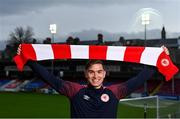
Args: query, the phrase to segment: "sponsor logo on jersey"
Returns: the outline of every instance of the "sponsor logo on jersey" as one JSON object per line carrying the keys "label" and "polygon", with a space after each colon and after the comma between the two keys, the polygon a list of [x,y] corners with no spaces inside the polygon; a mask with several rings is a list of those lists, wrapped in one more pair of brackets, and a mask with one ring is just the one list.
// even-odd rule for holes
{"label": "sponsor logo on jersey", "polygon": [[85,95],[84,94],[83,99],[88,100],[91,98],[87,95]]}

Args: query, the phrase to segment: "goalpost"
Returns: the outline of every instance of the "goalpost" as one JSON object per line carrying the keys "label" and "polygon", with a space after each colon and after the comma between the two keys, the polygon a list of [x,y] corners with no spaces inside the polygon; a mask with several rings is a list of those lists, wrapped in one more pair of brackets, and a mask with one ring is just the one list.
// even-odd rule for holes
{"label": "goalpost", "polygon": [[[125,104],[137,107],[143,107],[144,111],[144,118],[147,118],[147,108],[150,107],[155,107],[156,109],[156,115],[157,119],[159,118],[159,100],[158,96],[150,96],[146,97],[142,97],[134,98],[126,99],[122,99],[121,98],[120,103],[127,102],[123,104]],[[156,104],[154,106],[154,102],[151,100],[154,99]],[[143,105],[141,105],[142,102]],[[133,104],[130,104],[131,103]]]}
{"label": "goalpost", "polygon": [[180,101],[178,100],[173,100],[162,98],[158,96],[149,96],[147,97],[140,97],[136,98],[122,99],[119,101],[119,107],[118,112],[119,110],[118,116],[120,117],[127,118],[134,118],[132,117],[141,118],[175,118],[180,117]]}

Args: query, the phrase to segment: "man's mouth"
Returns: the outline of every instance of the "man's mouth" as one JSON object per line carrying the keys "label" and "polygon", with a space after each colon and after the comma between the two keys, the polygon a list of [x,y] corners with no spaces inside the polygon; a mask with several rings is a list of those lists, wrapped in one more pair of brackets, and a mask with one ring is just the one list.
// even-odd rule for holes
{"label": "man's mouth", "polygon": [[96,83],[100,81],[98,79],[94,79],[93,82],[94,83]]}

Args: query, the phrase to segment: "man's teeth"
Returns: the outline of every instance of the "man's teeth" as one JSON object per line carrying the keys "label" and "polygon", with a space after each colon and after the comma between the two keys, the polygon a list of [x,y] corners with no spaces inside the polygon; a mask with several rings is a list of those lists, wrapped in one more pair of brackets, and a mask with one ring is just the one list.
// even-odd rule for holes
{"label": "man's teeth", "polygon": [[93,80],[94,82],[98,82],[97,78],[96,80]]}

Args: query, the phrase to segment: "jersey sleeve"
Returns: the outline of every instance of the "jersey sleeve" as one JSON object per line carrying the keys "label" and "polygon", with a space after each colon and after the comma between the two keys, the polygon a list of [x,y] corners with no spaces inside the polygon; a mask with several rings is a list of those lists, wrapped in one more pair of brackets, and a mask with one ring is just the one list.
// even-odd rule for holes
{"label": "jersey sleeve", "polygon": [[144,84],[144,82],[152,77],[155,71],[154,69],[148,68],[147,67],[145,68],[136,76],[123,83],[119,84],[116,84],[108,87],[108,89],[110,89],[118,99],[121,99],[125,97],[137,89]]}
{"label": "jersey sleeve", "polygon": [[28,67],[29,65],[31,69],[39,75],[40,75],[40,76],[44,82],[48,84],[54,89],[61,94],[66,96],[70,98],[74,96],[81,88],[83,88],[80,84],[71,82],[69,81],[65,81],[56,77],[46,69],[46,68],[39,64],[33,61],[28,61]]}

